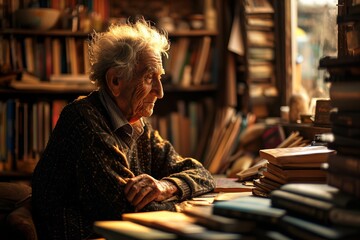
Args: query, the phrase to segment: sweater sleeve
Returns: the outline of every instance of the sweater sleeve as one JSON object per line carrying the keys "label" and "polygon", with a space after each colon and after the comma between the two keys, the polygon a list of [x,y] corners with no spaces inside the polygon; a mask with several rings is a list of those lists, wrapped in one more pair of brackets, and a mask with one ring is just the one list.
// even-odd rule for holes
{"label": "sweater sleeve", "polygon": [[153,174],[159,179],[167,180],[172,182],[177,186],[180,191],[179,196],[180,200],[184,200],[193,197],[212,191],[215,187],[215,183],[214,179],[208,170],[206,170],[202,164],[197,160],[193,158],[180,156],[175,150],[169,141],[165,140],[159,135],[158,131],[154,131],[149,127],[151,143],[153,163],[152,168]]}

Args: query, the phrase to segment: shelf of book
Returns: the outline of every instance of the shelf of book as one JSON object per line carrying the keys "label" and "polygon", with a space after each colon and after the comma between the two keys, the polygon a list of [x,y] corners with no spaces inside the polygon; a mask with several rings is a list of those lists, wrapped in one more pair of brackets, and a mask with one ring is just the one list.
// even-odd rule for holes
{"label": "shelf of book", "polygon": [[[10,29],[6,29],[0,30],[0,35],[15,35],[22,36],[20,35],[27,36],[53,36],[51,37],[58,36],[56,37],[62,36],[83,37],[87,37],[91,35],[91,32],[71,31],[72,30],[61,29],[44,31],[40,30],[24,29],[8,28]],[[215,30],[175,30],[177,31],[172,31],[168,32],[168,36],[171,37],[188,37],[211,36],[217,36],[218,32]]]}
{"label": "shelf of book", "polygon": [[[65,97],[68,96],[86,95],[91,92],[80,88],[74,89],[69,89],[65,91],[61,89],[39,89],[35,86],[31,89],[20,89],[0,88],[0,98],[6,98],[10,97],[14,98],[18,97],[22,98],[27,96],[25,95],[39,95],[52,97],[61,96]],[[169,85],[164,85],[164,92],[167,93],[198,93],[202,93],[206,94],[209,93],[213,93],[217,91],[217,86],[213,84],[208,85],[192,86],[188,87]]]}
{"label": "shelf of book", "polygon": [[[33,111],[41,115],[41,122],[48,124],[45,130],[42,126],[38,126],[32,131],[40,132],[43,141],[27,147],[29,153],[36,161],[40,156],[49,133],[56,123],[52,120],[54,113],[59,114],[52,104],[59,101],[71,102],[79,96],[87,95],[96,88],[89,85],[77,85],[79,81],[85,77],[89,71],[89,66],[87,50],[88,42],[91,38],[92,31],[72,31],[71,28],[64,29],[60,25],[50,30],[43,31],[31,29],[17,29],[14,24],[10,24],[5,28],[0,30],[0,53],[0,62],[5,63],[16,76],[11,78],[10,84],[0,88],[0,116],[8,118],[8,104],[13,105],[14,115],[7,120],[12,124],[23,127],[36,121],[33,116],[27,116],[27,123],[15,116],[17,111],[25,115]],[[218,104],[219,80],[224,63],[220,59],[223,47],[218,44],[220,34],[223,26],[215,22],[216,28],[208,28],[205,19],[203,27],[196,29],[191,27],[190,21],[188,28],[178,27],[185,18],[180,20],[174,17],[174,29],[167,32],[171,43],[171,47],[168,58],[164,57],[164,66],[166,74],[163,76],[164,98],[159,100],[154,110],[153,124],[155,128],[160,127],[165,138],[169,137],[173,144],[179,147],[178,152],[183,155],[199,156],[203,155],[196,148],[197,141],[203,136],[209,136]],[[10,154],[13,161],[21,160],[23,153],[17,153],[13,144],[8,150],[0,149],[0,158],[4,161]],[[10,141],[14,144],[23,144],[22,139],[15,128],[10,131],[14,138]],[[25,73],[36,78],[25,81],[23,78],[15,80],[15,77],[19,78],[17,73]],[[68,82],[64,82],[53,84],[54,76],[66,77]],[[218,7],[225,5],[220,1],[216,0],[212,2]],[[0,129],[6,126],[7,122],[0,120]],[[69,83],[72,78],[79,79],[77,83]],[[203,139],[201,145],[206,146],[207,137]],[[181,134],[175,134],[180,125]],[[138,9],[137,13],[143,14],[143,9]],[[29,131],[29,138],[33,138],[33,133]],[[217,22],[223,17],[218,14]],[[181,9],[176,13],[181,13],[186,9]],[[125,12],[131,9],[119,9]],[[22,113],[23,109],[27,109],[27,113]],[[114,2],[104,4],[113,4],[120,7]],[[16,170],[15,166],[8,170]],[[196,11],[204,11],[204,9],[197,9]],[[158,19],[151,19],[156,23]],[[199,8],[206,7],[200,4]],[[21,146],[20,151],[25,151]]]}
{"label": "shelf of book", "polygon": [[282,100],[284,75],[280,74],[287,67],[281,62],[284,62],[283,57],[279,52],[283,50],[278,46],[285,36],[278,33],[283,32],[282,27],[283,23],[279,21],[278,15],[282,15],[281,3],[270,0],[266,0],[256,1],[250,0],[248,1],[235,1],[228,10],[232,15],[230,22],[232,27],[229,33],[229,55],[228,66],[234,65],[234,67],[228,67],[228,71],[236,75],[234,78],[238,85],[237,93],[238,95],[238,106],[242,111],[254,113],[258,118],[275,117],[280,115],[279,107]]}
{"label": "shelf of book", "polygon": [[43,98],[54,98],[58,97],[66,99],[71,98],[75,98],[82,95],[86,95],[90,93],[89,91],[79,89],[67,90],[68,91],[59,90],[53,89],[55,90],[42,90],[34,88],[34,89],[19,90],[15,89],[0,88],[0,100],[11,98],[32,98],[31,95],[35,98],[39,98],[40,95],[42,99]]}

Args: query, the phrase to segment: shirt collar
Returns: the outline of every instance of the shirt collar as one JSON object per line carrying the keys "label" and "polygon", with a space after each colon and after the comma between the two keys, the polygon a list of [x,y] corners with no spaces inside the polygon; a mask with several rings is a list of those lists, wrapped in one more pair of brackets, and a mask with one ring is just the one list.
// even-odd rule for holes
{"label": "shirt collar", "polygon": [[127,131],[129,135],[134,135],[133,137],[137,138],[143,133],[144,129],[143,129],[145,124],[144,123],[142,118],[139,120],[131,124],[128,122],[119,108],[111,97],[105,89],[101,88],[100,87],[99,93],[100,91],[100,99],[105,108],[110,116],[110,118],[113,128],[112,130],[115,131],[123,127]]}

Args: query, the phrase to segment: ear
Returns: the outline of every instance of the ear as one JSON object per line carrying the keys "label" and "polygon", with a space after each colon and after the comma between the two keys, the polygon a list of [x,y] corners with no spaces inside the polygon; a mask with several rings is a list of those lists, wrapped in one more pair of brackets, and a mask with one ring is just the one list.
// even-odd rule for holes
{"label": "ear", "polygon": [[120,79],[116,76],[116,72],[114,68],[111,68],[107,71],[106,76],[106,82],[109,90],[112,94],[114,96],[119,96],[121,88],[121,83]]}

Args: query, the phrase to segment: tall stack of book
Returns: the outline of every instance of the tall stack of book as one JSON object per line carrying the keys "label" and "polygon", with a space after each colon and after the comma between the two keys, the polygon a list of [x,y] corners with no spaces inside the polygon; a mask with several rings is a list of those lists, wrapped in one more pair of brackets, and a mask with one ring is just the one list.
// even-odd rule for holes
{"label": "tall stack of book", "polygon": [[328,147],[336,150],[337,154],[330,157],[326,166],[328,173],[328,184],[335,186],[346,192],[354,195],[360,198],[360,137],[360,105],[356,104],[360,99],[360,71],[358,70],[360,63],[360,56],[352,56],[345,59],[328,57],[320,60],[320,66],[326,68],[330,74],[328,81],[330,81],[330,101],[333,108],[330,113],[331,133],[321,135],[322,140],[328,142]]}
{"label": "tall stack of book", "polygon": [[328,174],[328,184],[337,187],[343,191],[360,198],[360,120],[360,107],[359,103],[360,99],[360,32],[359,28],[360,22],[360,5],[359,1],[345,1],[342,8],[339,7],[338,25],[339,33],[339,49],[337,57],[326,57],[320,60],[319,67],[327,70],[329,76],[326,80],[331,84],[329,93],[332,109],[330,113],[331,130],[331,134],[323,134],[322,138],[328,142],[328,147],[336,150],[337,154],[329,158],[327,166]]}
{"label": "tall stack of book", "polygon": [[335,153],[335,151],[331,150],[324,146],[309,146],[305,147],[279,148],[263,149],[258,152],[261,158],[268,160],[266,170],[262,172],[263,177],[254,181],[255,187],[253,190],[253,194],[259,196],[268,197],[271,192],[279,188],[283,185],[289,183],[326,183],[326,172],[321,167],[322,164],[326,162],[329,156]]}
{"label": "tall stack of book", "polygon": [[285,184],[280,189],[276,190],[271,193],[271,207],[278,209],[284,209],[286,213],[279,222],[279,227],[283,233],[290,237],[297,239],[359,239],[360,213],[360,203],[357,198],[345,193],[338,189],[327,184],[293,183],[295,184]]}

